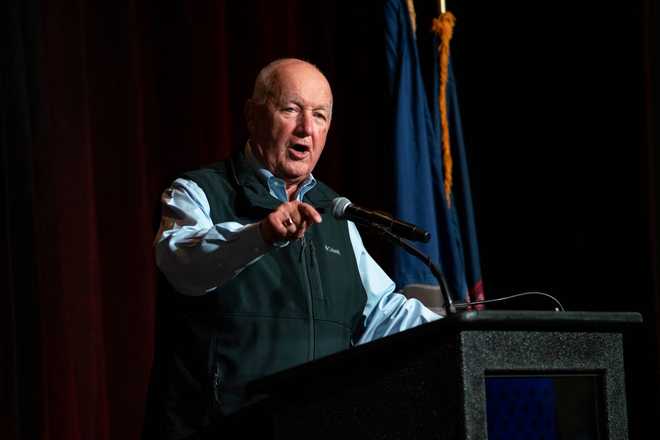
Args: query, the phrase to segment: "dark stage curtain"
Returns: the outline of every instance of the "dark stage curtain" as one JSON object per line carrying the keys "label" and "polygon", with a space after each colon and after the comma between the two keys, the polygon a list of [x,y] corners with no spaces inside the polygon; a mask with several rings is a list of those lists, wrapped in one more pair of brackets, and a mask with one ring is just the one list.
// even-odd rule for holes
{"label": "dark stage curtain", "polygon": [[34,426],[39,388],[40,360],[38,329],[40,312],[36,292],[36,266],[33,257],[33,202],[35,189],[33,183],[33,147],[38,105],[36,69],[36,42],[37,10],[35,1],[10,0],[1,8],[0,21],[1,66],[0,71],[0,271],[0,424],[0,435],[4,438],[36,438],[38,431]]}
{"label": "dark stage curtain", "polygon": [[[159,217],[158,199],[161,191],[177,174],[223,158],[244,144],[243,106],[259,68],[277,57],[297,56],[318,64],[336,87],[336,117],[322,165],[317,174],[341,191],[347,187],[346,176],[353,175],[367,152],[338,148],[344,141],[354,146],[373,142],[375,118],[354,121],[349,139],[347,121],[364,111],[368,99],[382,99],[355,92],[379,70],[380,51],[364,49],[372,40],[376,49],[382,38],[379,5],[366,2],[338,18],[338,5],[303,1],[195,2],[118,1],[108,2],[66,0],[49,2],[9,0],[3,44],[9,52],[2,78],[2,201],[3,303],[1,320],[3,345],[2,438],[83,439],[137,439],[142,428],[145,395],[152,361],[157,280],[152,244]],[[377,179],[356,177],[353,198],[358,200],[379,184]]]}

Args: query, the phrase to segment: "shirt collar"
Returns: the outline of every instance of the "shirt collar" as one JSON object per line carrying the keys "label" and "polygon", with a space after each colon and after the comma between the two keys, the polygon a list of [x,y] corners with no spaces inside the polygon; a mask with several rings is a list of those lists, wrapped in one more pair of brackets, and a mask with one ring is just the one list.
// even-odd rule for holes
{"label": "shirt collar", "polygon": [[[275,176],[272,172],[265,168],[263,165],[253,154],[250,142],[248,141],[245,147],[245,156],[247,164],[256,174],[263,183],[268,187],[270,195],[282,202],[289,202],[286,190],[286,185],[284,180]],[[305,194],[316,186],[317,182],[311,173],[308,178],[303,181],[298,187],[298,191],[296,195],[297,200],[302,201]]]}

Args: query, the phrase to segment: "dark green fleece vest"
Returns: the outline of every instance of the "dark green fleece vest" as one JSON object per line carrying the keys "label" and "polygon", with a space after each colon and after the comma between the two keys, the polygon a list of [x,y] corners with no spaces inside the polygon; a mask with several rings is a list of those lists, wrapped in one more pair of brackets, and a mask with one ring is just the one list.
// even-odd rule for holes
{"label": "dark green fleece vest", "polygon": [[[304,239],[292,241],[285,247],[272,249],[257,261],[249,265],[237,276],[213,292],[201,297],[179,298],[179,322],[182,327],[175,363],[181,381],[175,393],[189,407],[180,409],[185,419],[187,415],[204,424],[190,409],[190,405],[199,408],[199,402],[204,401],[216,412],[227,414],[236,410],[250,398],[244,394],[244,385],[249,381],[350,347],[352,337],[361,325],[361,318],[366,299],[349,236],[346,222],[333,219],[329,205],[336,194],[320,182],[304,196],[304,201],[320,209],[323,221],[309,229]],[[213,223],[235,221],[245,224],[260,221],[281,203],[270,195],[267,187],[246,164],[241,154],[232,159],[201,170],[187,173],[183,177],[194,181],[201,187],[209,201]],[[205,389],[211,391],[209,400],[202,400]],[[173,420],[174,424],[188,424],[183,420]],[[185,404],[181,402],[171,404],[177,406]]]}

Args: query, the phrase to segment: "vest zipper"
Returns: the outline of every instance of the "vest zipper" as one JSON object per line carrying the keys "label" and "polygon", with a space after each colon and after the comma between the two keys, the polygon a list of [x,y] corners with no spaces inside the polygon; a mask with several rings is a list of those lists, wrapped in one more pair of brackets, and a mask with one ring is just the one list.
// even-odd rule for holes
{"label": "vest zipper", "polygon": [[300,240],[301,251],[300,252],[300,261],[303,267],[304,276],[306,281],[307,305],[309,321],[309,335],[308,356],[308,360],[314,360],[315,344],[313,303],[312,292],[312,281],[310,277],[306,253],[305,255],[306,244],[306,240],[304,236]]}

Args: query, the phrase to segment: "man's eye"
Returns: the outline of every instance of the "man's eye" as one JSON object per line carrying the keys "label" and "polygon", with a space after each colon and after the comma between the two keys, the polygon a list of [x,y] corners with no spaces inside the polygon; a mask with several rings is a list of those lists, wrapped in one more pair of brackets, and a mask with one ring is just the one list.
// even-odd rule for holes
{"label": "man's eye", "polygon": [[315,113],[315,117],[324,121],[327,119],[326,115],[322,113]]}
{"label": "man's eye", "polygon": [[287,107],[283,108],[283,110],[285,113],[293,113],[297,110],[293,107]]}

